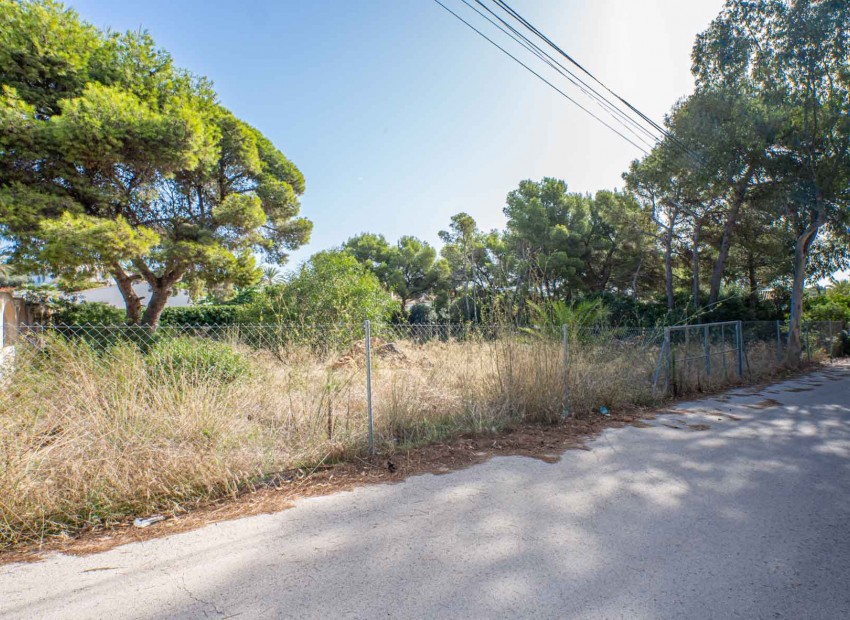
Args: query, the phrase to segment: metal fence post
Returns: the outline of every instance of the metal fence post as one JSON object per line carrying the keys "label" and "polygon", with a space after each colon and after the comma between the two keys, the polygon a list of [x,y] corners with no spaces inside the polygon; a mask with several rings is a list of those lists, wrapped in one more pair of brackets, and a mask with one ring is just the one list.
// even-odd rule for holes
{"label": "metal fence post", "polygon": [[569,364],[569,352],[568,327],[565,323],[562,327],[563,351],[564,374],[565,386],[565,408],[563,414],[564,417],[570,417],[570,399]]}
{"label": "metal fence post", "polygon": [[366,320],[364,325],[365,327],[365,345],[366,379],[367,403],[368,437],[368,450],[370,455],[375,454],[374,443],[374,430],[373,417],[372,394],[371,371],[371,332],[370,321]]}
{"label": "metal fence post", "polygon": [[832,363],[833,359],[833,327],[831,319],[828,323],[829,328],[828,331],[828,339],[829,337],[828,343],[830,363]]}
{"label": "metal fence post", "polygon": [[805,335],[805,344],[808,362],[812,361],[811,360],[811,350],[809,334],[809,322],[804,323]]}
{"label": "metal fence post", "polygon": [[673,376],[674,370],[674,357],[672,351],[671,331],[669,327],[665,327],[665,341],[667,345],[667,375],[666,379],[665,392],[669,392],[671,386],[675,385],[675,377]]}
{"label": "metal fence post", "polygon": [[[657,395],[658,382],[660,377],[662,365],[667,361],[667,352],[666,350],[669,344],[668,341],[668,329],[666,328],[663,336],[655,371],[653,376],[653,380],[652,384],[653,388],[653,396]],[[668,374],[667,382],[667,386],[665,386],[665,394],[669,386],[669,376]]]}
{"label": "metal fence post", "polygon": [[711,375],[711,358],[710,360],[711,353],[710,334],[710,330],[708,324],[704,328],[704,340],[705,362],[705,370],[707,379],[709,379]]}
{"label": "metal fence post", "polygon": [[781,338],[781,334],[780,321],[776,319],[776,333],[777,355],[777,362],[780,363],[782,362],[782,353]]}
{"label": "metal fence post", "polygon": [[738,374],[739,378],[743,378],[743,344],[742,321],[736,321],[736,338],[737,360]]}

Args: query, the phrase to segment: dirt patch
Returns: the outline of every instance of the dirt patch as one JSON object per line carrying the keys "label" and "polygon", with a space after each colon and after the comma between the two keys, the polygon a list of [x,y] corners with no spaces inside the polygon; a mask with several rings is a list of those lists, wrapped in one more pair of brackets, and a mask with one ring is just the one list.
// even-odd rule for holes
{"label": "dirt patch", "polygon": [[690,430],[695,431],[705,431],[710,430],[711,426],[707,424],[688,424],[687,426]]}
{"label": "dirt patch", "polygon": [[[371,338],[371,353],[375,358],[396,364],[403,365],[408,363],[408,357],[402,350],[397,343],[391,342],[387,343],[378,338]],[[342,356],[335,361],[331,366],[333,369],[352,368],[365,366],[365,343],[357,343]]]}

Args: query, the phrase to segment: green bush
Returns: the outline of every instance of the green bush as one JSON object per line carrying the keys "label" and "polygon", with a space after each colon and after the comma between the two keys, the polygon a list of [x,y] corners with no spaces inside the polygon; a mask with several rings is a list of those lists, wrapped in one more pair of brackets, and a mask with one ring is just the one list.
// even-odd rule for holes
{"label": "green bush", "polygon": [[813,305],[804,313],[804,319],[814,321],[833,321],[850,322],[850,307],[834,300],[827,300]]}
{"label": "green bush", "polygon": [[55,324],[70,325],[109,325],[124,324],[126,320],[126,312],[122,309],[116,308],[104,302],[83,302],[69,305],[54,315],[53,320]]}
{"label": "green bush", "polygon": [[160,325],[233,325],[240,322],[240,314],[243,307],[239,305],[200,305],[184,307],[168,307],[163,310],[160,320]]}
{"label": "green bush", "polygon": [[821,321],[837,321],[850,322],[850,280],[832,282],[825,290],[819,290],[813,294],[808,294],[804,300],[804,318],[808,320]]}
{"label": "green bush", "polygon": [[850,356],[850,329],[844,329],[839,335],[840,346],[839,351],[841,356]]}
{"label": "green bush", "polygon": [[167,375],[187,375],[191,378],[198,378],[226,383],[251,375],[251,366],[248,360],[237,352],[228,344],[215,341],[185,337],[158,340],[147,353],[150,366],[155,372]]}
{"label": "green bush", "polygon": [[374,322],[388,321],[396,304],[377,278],[351,255],[338,251],[325,251],[314,255],[300,267],[299,271],[287,279],[286,283],[267,286],[261,296],[246,307],[242,316],[244,323],[283,323],[304,325],[359,324],[368,319]]}
{"label": "green bush", "polygon": [[410,324],[429,324],[437,322],[437,314],[429,304],[425,303],[417,303],[412,306],[409,313],[408,320]]}

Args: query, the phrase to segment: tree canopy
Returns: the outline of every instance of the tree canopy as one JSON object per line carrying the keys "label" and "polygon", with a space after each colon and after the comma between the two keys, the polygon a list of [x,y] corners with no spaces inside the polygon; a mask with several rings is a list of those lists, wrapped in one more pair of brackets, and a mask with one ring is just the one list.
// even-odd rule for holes
{"label": "tree canopy", "polygon": [[326,251],[315,254],[283,282],[266,287],[263,294],[248,304],[242,318],[249,323],[296,323],[327,326],[335,325],[347,330],[350,325],[367,319],[379,321],[388,319],[393,303],[389,294],[375,275],[345,251]]}
{"label": "tree canopy", "polygon": [[[772,210],[780,226],[793,238],[792,281],[790,317],[789,355],[799,358],[804,281],[811,275],[810,258],[818,248],[818,237],[827,237],[823,262],[835,267],[846,263],[848,231],[850,223],[850,5],[842,0],[766,0],[756,3],[740,0],[728,0],[724,10],[696,40],[693,56],[698,91],[711,94],[731,91],[747,102],[750,110],[765,111],[757,117],[770,117],[771,131],[761,132],[761,157],[752,164],[765,184],[765,196],[756,201],[761,209]],[[840,245],[827,242],[843,236]]]}
{"label": "tree canopy", "polygon": [[[103,32],[80,20],[74,12],[51,0],[0,0],[0,15],[4,24],[0,45],[0,231],[13,245],[13,261],[22,266],[46,265],[58,275],[100,272],[112,275],[124,297],[129,321],[155,325],[170,293],[179,281],[194,281],[196,285],[249,284],[260,278],[254,256],[257,251],[277,262],[308,240],[312,224],[299,216],[298,196],[305,190],[303,175],[267,138],[220,105],[209,82],[175,66],[169,54],[158,48],[148,34]],[[142,279],[153,291],[144,307],[131,285]]]}
{"label": "tree canopy", "polygon": [[404,312],[409,301],[414,300],[431,291],[440,278],[441,266],[437,261],[437,252],[431,245],[413,236],[402,236],[395,245],[389,244],[383,236],[370,233],[364,233],[351,238],[343,244],[343,249],[371,271],[387,289],[396,295],[400,301],[400,311]]}

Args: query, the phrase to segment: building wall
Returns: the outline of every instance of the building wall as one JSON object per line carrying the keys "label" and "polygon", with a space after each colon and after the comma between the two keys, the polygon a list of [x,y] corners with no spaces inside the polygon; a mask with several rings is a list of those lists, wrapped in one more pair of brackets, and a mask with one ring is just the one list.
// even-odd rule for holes
{"label": "building wall", "polygon": [[0,349],[11,346],[14,344],[18,331],[20,300],[15,300],[9,292],[0,292],[0,317],[2,317],[2,330],[0,330]]}
{"label": "building wall", "polygon": [[[106,303],[114,307],[122,309],[126,306],[119,289],[115,285],[111,285],[98,288],[85,290],[75,293],[81,300],[85,301]],[[169,298],[167,304],[168,307],[176,307],[189,306],[191,302],[186,291],[179,290]],[[146,305],[151,295],[150,285],[144,283],[136,283],[133,287],[135,292],[142,300],[142,304]]]}

